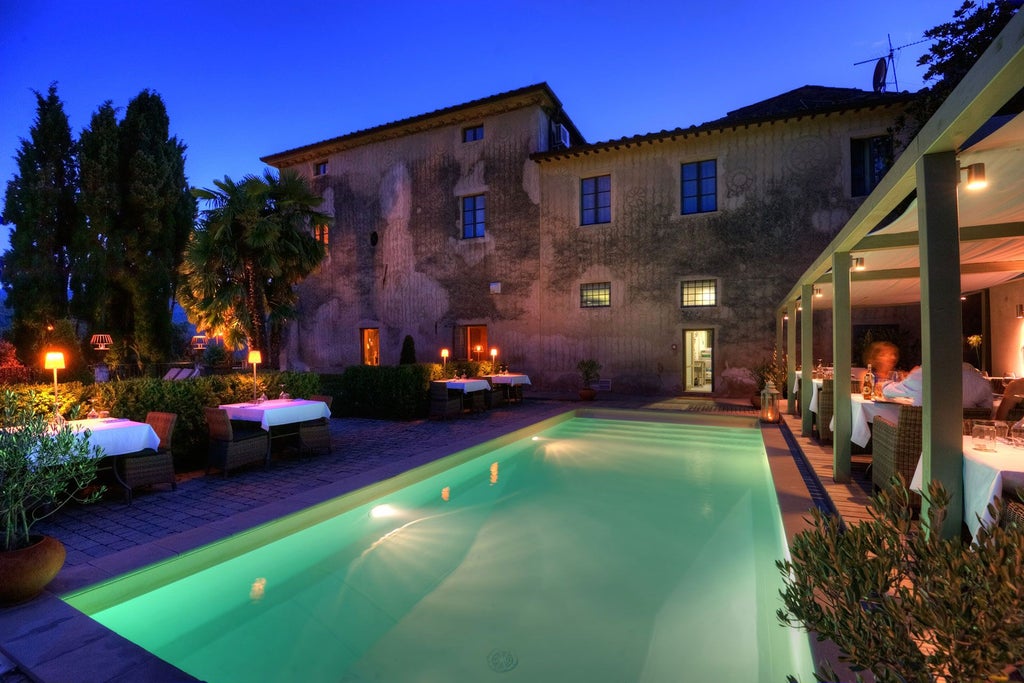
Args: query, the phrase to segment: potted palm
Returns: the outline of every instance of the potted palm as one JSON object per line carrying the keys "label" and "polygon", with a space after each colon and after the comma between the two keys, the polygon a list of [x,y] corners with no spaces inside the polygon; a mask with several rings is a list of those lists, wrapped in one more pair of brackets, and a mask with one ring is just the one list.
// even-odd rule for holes
{"label": "potted palm", "polygon": [[577,365],[577,369],[581,376],[582,384],[579,394],[581,400],[593,400],[596,396],[596,390],[592,388],[592,384],[598,381],[600,377],[599,373],[602,368],[601,364],[594,359],[583,359]]}
{"label": "potted palm", "polygon": [[2,545],[0,549],[0,605],[10,605],[26,601],[38,595],[60,570],[65,560],[65,549],[58,539],[31,533],[33,526],[71,501],[91,502],[101,496],[102,488],[85,495],[79,493],[96,477],[96,461],[87,437],[74,433],[67,425],[51,426],[46,417],[18,406],[17,396],[8,391],[3,400],[0,434],[0,522],[2,526]]}

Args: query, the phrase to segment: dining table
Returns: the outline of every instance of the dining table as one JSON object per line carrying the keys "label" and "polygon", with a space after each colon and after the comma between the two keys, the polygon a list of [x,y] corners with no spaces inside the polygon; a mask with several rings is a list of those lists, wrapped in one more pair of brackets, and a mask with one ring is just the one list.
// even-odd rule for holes
{"label": "dining table", "polygon": [[[899,405],[911,405],[911,401],[907,399],[864,398],[862,394],[853,393],[851,397],[851,442],[865,448],[872,437],[871,427],[876,416],[881,416],[895,424],[899,418]],[[829,426],[834,432],[835,424],[835,416],[833,415]]]}
{"label": "dining table", "polygon": [[464,394],[468,394],[473,392],[490,390],[491,385],[487,380],[482,378],[470,378],[468,379],[454,379],[446,380],[446,385],[449,390],[458,391]]}
{"label": "dining table", "polygon": [[493,385],[503,387],[505,399],[512,404],[521,403],[522,399],[522,386],[531,385],[531,381],[528,375],[520,373],[503,373],[494,375],[485,375],[484,377]]}
{"label": "dining table", "polygon": [[329,418],[331,414],[330,408],[322,401],[316,401],[305,399],[271,399],[269,400],[243,403],[223,404],[218,407],[226,411],[229,419],[258,422],[263,430],[270,432],[273,427],[289,425],[321,418]]}
{"label": "dining table", "polygon": [[144,422],[138,422],[123,418],[114,418],[108,417],[67,421],[67,425],[75,434],[83,436],[88,432],[88,443],[95,448],[89,449],[93,457],[117,456],[149,449],[157,450],[161,441],[152,426]]}
{"label": "dining table", "polygon": [[[1008,439],[998,438],[994,451],[976,449],[971,436],[963,436],[963,520],[973,537],[983,525],[988,525],[994,522],[987,508],[996,498],[1004,496],[1004,491],[1024,486],[1024,447],[1013,445]],[[909,489],[919,492],[923,492],[923,464],[919,458]]]}

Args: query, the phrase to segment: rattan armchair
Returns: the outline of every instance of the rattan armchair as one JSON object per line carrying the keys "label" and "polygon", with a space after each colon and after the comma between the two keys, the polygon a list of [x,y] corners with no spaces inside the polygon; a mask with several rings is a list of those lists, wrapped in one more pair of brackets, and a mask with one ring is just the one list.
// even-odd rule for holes
{"label": "rattan armchair", "polygon": [[[876,416],[873,423],[872,481],[875,487],[881,489],[890,485],[893,476],[901,475],[905,485],[909,487],[922,452],[922,407],[916,406],[900,405],[896,424],[881,416]],[[920,506],[920,496],[912,491],[910,499],[916,506]]]}
{"label": "rattan armchair", "polygon": [[209,444],[207,474],[213,466],[220,468],[225,478],[229,470],[262,461],[265,467],[269,465],[269,433],[255,425],[251,428],[236,426],[229,418],[227,411],[219,408],[205,407],[204,412],[209,429]]}
{"label": "rattan armchair", "polygon": [[834,412],[834,390],[835,384],[834,379],[823,379],[821,388],[819,392],[818,401],[817,419],[819,439],[820,443],[831,443],[833,440],[833,433],[830,426]]}
{"label": "rattan armchair", "polygon": [[124,455],[121,459],[121,479],[124,485],[126,501],[131,505],[134,489],[142,486],[169,483],[173,491],[177,488],[174,468],[172,446],[173,431],[178,418],[177,413],[155,412],[148,412],[145,420],[154,430],[160,439],[158,450],[154,452],[148,450]]}
{"label": "rattan armchair", "polygon": [[462,400],[459,396],[452,397],[448,389],[447,384],[443,381],[435,381],[430,383],[429,396],[430,404],[429,417],[432,419],[436,418],[445,419],[452,416],[457,416],[461,414],[462,410]]}
{"label": "rattan armchair", "polygon": [[[311,451],[324,447],[328,452],[332,452],[329,417],[323,417],[315,420],[302,421],[298,428],[300,447],[301,452]],[[333,396],[321,395],[311,395],[310,400],[324,402],[330,411],[333,401]]]}

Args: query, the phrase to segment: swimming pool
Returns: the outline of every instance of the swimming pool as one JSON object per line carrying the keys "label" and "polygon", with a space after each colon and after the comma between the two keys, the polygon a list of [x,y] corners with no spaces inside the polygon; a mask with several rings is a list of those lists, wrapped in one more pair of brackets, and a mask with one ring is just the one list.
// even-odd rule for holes
{"label": "swimming pool", "polygon": [[108,627],[195,676],[210,681],[480,681],[496,676],[509,681],[778,681],[813,669],[806,635],[776,624],[780,582],[773,562],[786,553],[778,506],[759,430],[699,424],[577,417],[545,425],[530,437],[489,450],[465,452],[167,562],[68,596],[64,599]]}

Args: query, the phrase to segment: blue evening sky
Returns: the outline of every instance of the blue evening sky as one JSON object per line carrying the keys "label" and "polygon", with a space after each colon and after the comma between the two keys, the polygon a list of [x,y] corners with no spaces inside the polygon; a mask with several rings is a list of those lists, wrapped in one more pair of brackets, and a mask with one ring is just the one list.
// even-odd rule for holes
{"label": "blue evening sky", "polygon": [[[446,1],[246,0],[0,0],[0,189],[17,172],[13,157],[35,118],[35,95],[56,82],[76,137],[104,100],[122,109],[144,88],[160,93],[170,114],[171,132],[187,145],[186,173],[192,186],[211,187],[213,179],[263,173],[262,156],[546,80],[589,142],[704,123],[736,109],[804,85],[870,88],[874,62],[854,64],[888,54],[890,36],[894,48],[920,41],[925,30],[950,20],[961,0],[868,0],[836,2],[818,0],[695,2],[691,0],[568,0],[484,2]],[[895,52],[899,90],[920,90],[924,69],[915,64],[928,45],[923,42]],[[6,245],[6,228],[0,228],[0,244]]]}

